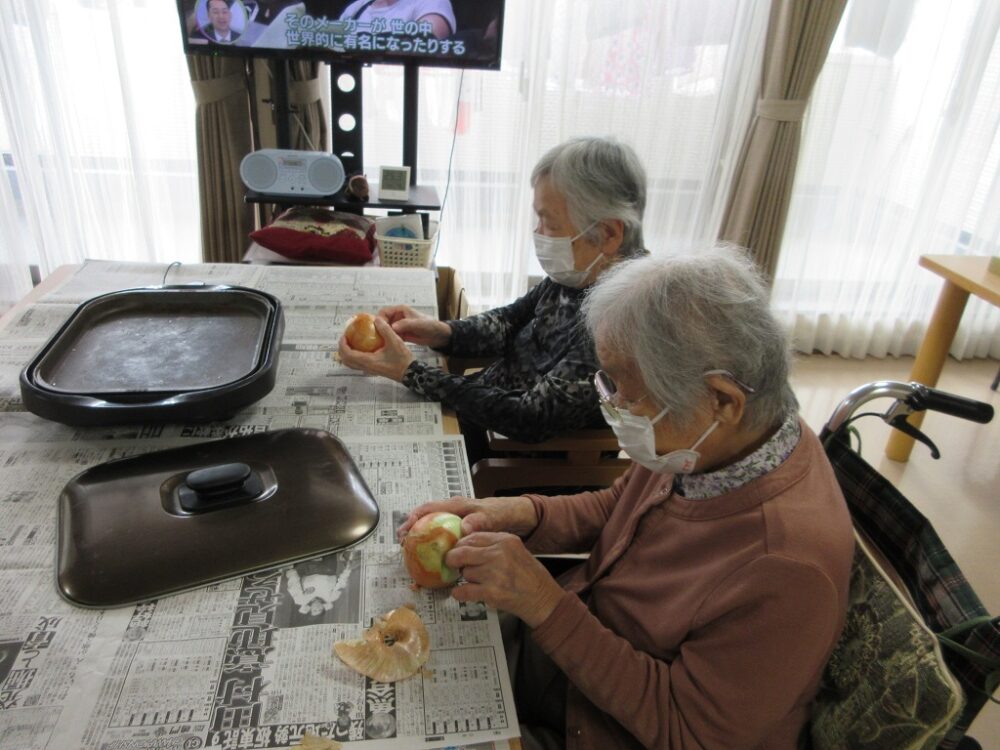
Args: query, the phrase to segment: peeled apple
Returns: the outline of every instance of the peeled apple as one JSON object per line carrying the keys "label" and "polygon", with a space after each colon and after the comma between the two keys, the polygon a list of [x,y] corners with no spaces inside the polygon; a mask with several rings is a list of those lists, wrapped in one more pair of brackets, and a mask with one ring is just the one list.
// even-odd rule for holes
{"label": "peeled apple", "polygon": [[374,324],[374,318],[371,314],[361,312],[352,317],[345,330],[345,336],[351,348],[359,351],[368,352],[376,351],[384,346],[384,341],[382,337],[377,331]]}
{"label": "peeled apple", "polygon": [[427,588],[443,588],[453,584],[459,579],[459,572],[445,565],[443,558],[462,536],[461,525],[461,517],[447,512],[434,512],[423,516],[416,521],[409,531],[403,542],[403,554],[404,562],[415,583],[419,586]]}

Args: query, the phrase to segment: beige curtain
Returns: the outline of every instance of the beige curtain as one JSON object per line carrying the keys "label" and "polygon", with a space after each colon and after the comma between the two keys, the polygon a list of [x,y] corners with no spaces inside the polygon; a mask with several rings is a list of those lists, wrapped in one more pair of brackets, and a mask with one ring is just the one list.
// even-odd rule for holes
{"label": "beige curtain", "polygon": [[202,244],[202,256],[205,262],[240,262],[249,242],[247,237],[254,227],[253,209],[243,201],[244,190],[239,174],[239,166],[243,157],[252,150],[252,136],[249,89],[244,59],[236,57],[213,57],[188,55],[188,65],[196,102],[196,120]]}
{"label": "beige curtain", "polygon": [[292,119],[291,132],[292,142],[291,149],[328,151],[327,122],[322,102],[320,63],[309,61],[298,61],[289,63],[289,104],[295,115]]}
{"label": "beige curtain", "polygon": [[748,247],[767,278],[772,278],[776,267],[795,171],[801,135],[801,121],[811,92],[825,60],[847,0],[773,0],[769,22],[760,98],[750,127],[723,220],[720,235],[722,239]]}

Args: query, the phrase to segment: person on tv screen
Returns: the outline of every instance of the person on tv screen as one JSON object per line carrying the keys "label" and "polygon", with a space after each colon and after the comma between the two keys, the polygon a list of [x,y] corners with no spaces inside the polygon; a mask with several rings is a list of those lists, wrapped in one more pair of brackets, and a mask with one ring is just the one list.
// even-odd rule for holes
{"label": "person on tv screen", "polygon": [[342,13],[340,19],[369,22],[379,19],[396,19],[406,21],[427,22],[431,24],[432,34],[439,40],[453,35],[456,30],[456,22],[451,0],[354,0]]}
{"label": "person on tv screen", "polygon": [[202,28],[202,33],[210,40],[218,43],[231,44],[239,38],[240,34],[231,27],[232,19],[231,4],[233,0],[206,0],[206,10],[210,23]]}
{"label": "person on tv screen", "polygon": [[244,35],[244,43],[268,49],[285,49],[289,47],[286,34],[293,21],[307,14],[310,10],[302,0],[258,0],[257,12],[251,15],[251,20]]}
{"label": "person on tv screen", "polygon": [[[593,380],[598,364],[593,341],[582,325],[579,311],[587,290],[604,272],[626,259],[644,254],[642,220],[646,199],[646,172],[631,147],[609,138],[591,137],[570,140],[552,148],[536,163],[530,180],[534,190],[533,208],[538,218],[533,238],[537,258],[547,277],[522,297],[505,306],[461,320],[441,321],[400,304],[379,310],[375,324],[386,345],[372,354],[357,351],[342,336],[339,351],[344,365],[396,380],[418,395],[443,404],[457,412],[470,463],[489,455],[485,430],[495,430],[518,441],[539,442],[571,430],[603,424]],[[489,366],[472,376],[453,374],[416,359],[405,342],[427,346],[457,357],[497,357]]]}

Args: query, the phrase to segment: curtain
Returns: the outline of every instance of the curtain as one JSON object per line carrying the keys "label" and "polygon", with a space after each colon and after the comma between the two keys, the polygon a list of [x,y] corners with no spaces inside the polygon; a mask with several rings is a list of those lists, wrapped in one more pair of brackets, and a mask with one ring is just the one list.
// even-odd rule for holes
{"label": "curtain", "polygon": [[18,298],[26,291],[27,265],[37,266],[42,277],[59,265],[89,258],[167,262],[174,260],[196,261],[199,257],[192,98],[184,67],[180,31],[174,3],[115,0],[4,0],[0,18],[0,137],[3,173],[0,177],[0,305]]}
{"label": "curtain", "polygon": [[[646,246],[655,251],[715,241],[740,147],[755,105],[769,6],[766,0],[615,0],[508,0],[505,13],[502,66],[500,71],[466,71],[426,68],[420,72],[418,183],[432,185],[445,200],[435,262],[458,268],[475,309],[506,303],[526,290],[529,276],[542,274],[533,255],[531,235],[534,224],[530,172],[536,161],[549,147],[576,135],[613,135],[635,147],[650,176],[645,229]],[[402,164],[402,73],[398,66],[376,66],[363,70],[365,172],[377,175],[378,167]]]}
{"label": "curtain", "polygon": [[244,187],[239,174],[239,165],[244,156],[253,150],[249,85],[245,61],[239,57],[213,57],[188,55],[188,64],[196,102],[197,142],[202,248],[204,262],[240,262],[249,242],[248,235],[254,228],[253,208],[243,200]]}
{"label": "curtain", "polygon": [[[1000,5],[993,0],[851,0],[811,100],[772,300],[794,332],[797,349],[854,357],[915,354],[943,282],[941,278],[917,266],[920,254],[1000,255]],[[1000,357],[1000,310],[972,296],[950,353],[957,357]]]}
{"label": "curtain", "polygon": [[327,67],[316,62],[296,61],[289,63],[289,103],[293,110],[291,134],[292,140],[291,148],[305,150],[328,151],[328,124],[322,101],[324,84],[329,87],[328,76],[321,76],[321,69]]}
{"label": "curtain", "polygon": [[771,279],[777,263],[800,143],[801,122],[812,88],[826,58],[828,50],[847,0],[816,0],[806,3],[795,0],[773,0],[765,54],[760,98],[756,106],[756,117],[750,130],[724,218],[721,237],[749,248],[763,272]]}

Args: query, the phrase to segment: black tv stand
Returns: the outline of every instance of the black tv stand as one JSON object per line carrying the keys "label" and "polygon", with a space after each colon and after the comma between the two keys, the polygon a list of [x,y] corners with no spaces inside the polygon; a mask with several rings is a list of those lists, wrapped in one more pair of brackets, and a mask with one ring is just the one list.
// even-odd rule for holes
{"label": "black tv stand", "polygon": [[[436,188],[429,185],[417,185],[419,75],[419,65],[407,62],[404,66],[403,107],[403,165],[410,167],[410,187],[408,200],[379,200],[377,183],[370,179],[370,201],[362,202],[348,198],[344,189],[332,195],[318,197],[296,196],[278,196],[247,190],[244,197],[247,203],[268,203],[286,206],[313,205],[331,206],[338,210],[361,213],[369,207],[405,213],[440,210],[441,206]],[[363,167],[363,131],[362,65],[358,63],[330,63],[333,134],[332,152],[342,161],[346,175],[362,173]],[[279,61],[272,104],[276,117],[279,148],[290,147],[290,110],[287,93],[287,63]],[[355,85],[348,89],[341,88],[339,80],[342,75],[348,75]],[[353,118],[354,128],[342,128],[340,120],[345,114]],[[425,233],[428,229],[426,214],[423,218]]]}
{"label": "black tv stand", "polygon": [[273,203],[292,206],[305,205],[331,206],[338,210],[357,212],[367,208],[397,210],[405,213],[419,211],[433,211],[441,209],[436,188],[430,185],[410,187],[408,200],[377,200],[377,185],[372,185],[372,199],[366,202],[362,202],[349,198],[343,190],[328,196],[290,196],[261,193],[249,189],[245,190],[245,200],[249,203]]}

